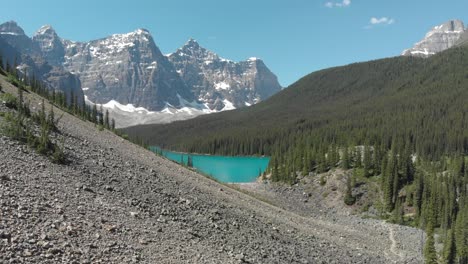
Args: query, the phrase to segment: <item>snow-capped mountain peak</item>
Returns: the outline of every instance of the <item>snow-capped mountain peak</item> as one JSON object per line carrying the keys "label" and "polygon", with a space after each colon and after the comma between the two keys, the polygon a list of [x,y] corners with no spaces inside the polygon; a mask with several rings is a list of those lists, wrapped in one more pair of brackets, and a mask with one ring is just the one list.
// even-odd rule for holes
{"label": "snow-capped mountain peak", "polygon": [[254,61],[260,60],[262,59],[255,57],[251,57],[247,59],[247,61],[256,62]]}
{"label": "snow-capped mountain peak", "polygon": [[56,31],[52,28],[53,27],[49,25],[45,25],[36,31],[36,32],[34,36],[41,35],[53,35],[57,36]]}
{"label": "snow-capped mountain peak", "polygon": [[461,38],[468,34],[463,22],[460,20],[450,20],[440,25],[433,27],[425,36],[421,41],[415,44],[412,48],[404,50],[402,53],[403,56],[417,56],[426,57],[430,56],[447,49],[455,45],[459,42]]}
{"label": "snow-capped mountain peak", "polygon": [[193,87],[194,96],[200,101],[208,105],[210,109],[218,111],[227,107],[231,109],[243,107],[254,104],[267,98],[281,89],[276,77],[258,58],[252,57],[246,61],[236,62],[222,58],[215,53],[204,48],[195,39],[189,39],[184,45],[175,52],[168,55],[168,58],[175,67],[177,71],[189,87]]}
{"label": "snow-capped mountain peak", "polygon": [[11,35],[25,35],[24,30],[20,27],[18,25],[15,21],[9,21],[0,25],[0,34]]}
{"label": "snow-capped mountain peak", "polygon": [[199,44],[195,39],[191,38],[181,47],[182,48],[177,49],[175,53],[170,54],[169,56],[176,57],[174,56],[185,57],[188,59],[201,62],[207,61],[218,60],[220,59],[218,55],[206,49],[199,45]]}

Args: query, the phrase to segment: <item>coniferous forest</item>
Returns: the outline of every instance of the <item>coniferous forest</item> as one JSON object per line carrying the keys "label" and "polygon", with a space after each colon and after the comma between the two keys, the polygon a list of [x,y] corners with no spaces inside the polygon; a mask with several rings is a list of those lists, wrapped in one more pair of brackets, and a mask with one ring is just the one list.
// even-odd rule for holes
{"label": "coniferous forest", "polygon": [[[319,71],[306,76],[286,89],[267,100],[251,107],[164,125],[147,125],[124,129],[130,136],[144,138],[147,144],[180,151],[230,155],[271,155],[269,169],[271,180],[294,184],[298,175],[305,175],[313,171],[319,173],[338,167],[359,171],[363,177],[375,177],[379,179],[382,201],[381,215],[395,222],[413,225],[425,229],[428,236],[424,252],[427,263],[468,263],[468,47],[464,46],[450,49],[426,59],[411,57],[398,57],[348,65]],[[436,254],[434,244],[434,233],[438,233],[445,246],[440,254]],[[405,216],[403,208],[413,208],[414,214]],[[350,191],[345,200],[348,205],[354,203]]]}

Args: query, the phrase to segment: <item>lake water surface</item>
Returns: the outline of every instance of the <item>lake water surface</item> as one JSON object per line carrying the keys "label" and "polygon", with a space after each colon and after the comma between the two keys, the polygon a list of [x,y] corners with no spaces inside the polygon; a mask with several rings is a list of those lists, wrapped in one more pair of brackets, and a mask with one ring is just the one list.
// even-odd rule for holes
{"label": "lake water surface", "polygon": [[259,175],[265,171],[270,160],[270,157],[256,157],[234,156],[203,155],[199,154],[191,154],[162,150],[157,147],[149,147],[154,152],[159,153],[163,156],[173,161],[186,165],[190,156],[192,160],[193,167],[204,174],[212,177],[221,182],[228,183],[243,183],[254,182]]}

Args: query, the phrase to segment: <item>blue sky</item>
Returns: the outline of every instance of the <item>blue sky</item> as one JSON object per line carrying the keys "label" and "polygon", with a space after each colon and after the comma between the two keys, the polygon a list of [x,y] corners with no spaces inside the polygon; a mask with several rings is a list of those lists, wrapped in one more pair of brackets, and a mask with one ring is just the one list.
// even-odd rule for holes
{"label": "blue sky", "polygon": [[468,24],[468,0],[462,0],[304,0],[236,0],[227,1],[219,0],[134,0],[130,1],[88,0],[73,1],[59,0],[31,0],[13,1],[0,0],[0,21],[16,20],[30,37],[43,24],[51,24],[62,38],[79,41],[84,41],[104,37],[114,33],[125,33],[142,27],[150,30],[157,44],[163,53],[169,53],[181,46],[191,37],[198,40],[201,45],[217,53],[223,57],[237,61],[246,59],[253,56],[262,58],[270,69],[277,75],[281,84],[287,86],[306,74],[320,69],[362,61],[395,56],[421,39],[430,28],[451,19],[458,18]]}

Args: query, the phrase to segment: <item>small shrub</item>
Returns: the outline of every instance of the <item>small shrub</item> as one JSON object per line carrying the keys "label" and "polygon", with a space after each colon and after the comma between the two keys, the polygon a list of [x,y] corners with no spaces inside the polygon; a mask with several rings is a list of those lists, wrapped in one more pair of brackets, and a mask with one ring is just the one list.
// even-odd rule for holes
{"label": "small shrub", "polygon": [[22,116],[12,113],[5,113],[4,115],[5,121],[1,128],[1,132],[5,135],[13,139],[21,141],[24,141],[25,137],[25,135],[23,127],[24,124]]}
{"label": "small shrub", "polygon": [[21,84],[17,78],[12,75],[8,75],[7,81],[13,85],[17,87],[19,87]]}
{"label": "small shrub", "polygon": [[9,108],[16,109],[18,108],[18,101],[16,97],[9,93],[5,93],[5,94],[0,95],[0,100],[5,106]]}
{"label": "small shrub", "polygon": [[344,200],[345,204],[349,206],[354,204],[356,202],[356,198],[351,195],[346,194]]}
{"label": "small shrub", "polygon": [[51,161],[54,163],[59,164],[64,164],[66,163],[66,159],[65,155],[63,151],[63,148],[58,146],[59,145],[54,145],[54,151],[51,157]]}
{"label": "small shrub", "polygon": [[327,181],[324,175],[323,174],[320,178],[320,185],[323,186],[327,183]]}

